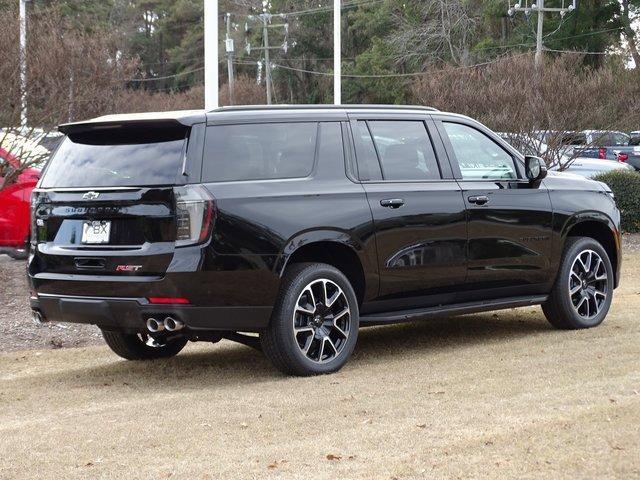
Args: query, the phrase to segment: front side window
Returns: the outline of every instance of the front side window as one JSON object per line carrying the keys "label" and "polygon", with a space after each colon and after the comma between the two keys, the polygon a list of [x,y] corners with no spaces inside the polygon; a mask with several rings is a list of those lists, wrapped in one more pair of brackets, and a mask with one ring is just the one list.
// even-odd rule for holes
{"label": "front side window", "polygon": [[423,121],[370,121],[368,124],[374,139],[381,162],[385,180],[400,181],[432,180],[441,178],[434,150]]}
{"label": "front side window", "polygon": [[316,140],[318,127],[316,122],[278,123],[220,125],[207,127],[203,171],[203,179],[207,182],[278,179],[307,177],[311,174],[315,159]]}
{"label": "front side window", "polygon": [[518,179],[512,156],[486,135],[471,127],[459,123],[442,122],[451,144],[461,172],[463,180],[505,180]]}

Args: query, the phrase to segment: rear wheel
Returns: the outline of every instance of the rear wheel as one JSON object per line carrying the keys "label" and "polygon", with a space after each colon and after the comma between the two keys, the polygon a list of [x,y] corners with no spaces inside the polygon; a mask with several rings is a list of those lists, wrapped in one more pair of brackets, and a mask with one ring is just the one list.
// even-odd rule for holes
{"label": "rear wheel", "polygon": [[109,331],[103,330],[102,333],[106,343],[114,353],[123,358],[129,360],[150,360],[162,358],[168,358],[177,355],[184,347],[189,339],[186,338],[179,338],[170,340],[163,344],[159,343],[149,336],[145,334],[129,334],[117,331]]}
{"label": "rear wheel", "polygon": [[543,312],[550,323],[557,328],[566,329],[576,329],[593,327],[601,324],[608,312],[612,301],[613,293],[613,270],[609,257],[601,244],[592,238],[584,237],[570,237],[567,241],[556,283],[548,300],[543,306]]}
{"label": "rear wheel", "polygon": [[263,351],[278,369],[288,374],[304,376],[336,372],[346,363],[356,345],[359,323],[359,316],[357,300],[351,284],[342,272],[327,264],[302,263],[293,265],[288,271],[283,281],[280,295],[267,330],[260,336]]}

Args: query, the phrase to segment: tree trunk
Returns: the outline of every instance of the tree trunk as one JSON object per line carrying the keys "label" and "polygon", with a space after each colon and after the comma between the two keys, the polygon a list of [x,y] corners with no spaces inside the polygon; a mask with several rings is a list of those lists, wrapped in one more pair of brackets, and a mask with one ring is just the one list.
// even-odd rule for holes
{"label": "tree trunk", "polygon": [[640,53],[638,50],[638,45],[636,41],[635,31],[631,25],[631,18],[629,0],[622,0],[622,20],[624,24],[624,35],[627,42],[633,59],[635,64],[635,68],[640,70]]}

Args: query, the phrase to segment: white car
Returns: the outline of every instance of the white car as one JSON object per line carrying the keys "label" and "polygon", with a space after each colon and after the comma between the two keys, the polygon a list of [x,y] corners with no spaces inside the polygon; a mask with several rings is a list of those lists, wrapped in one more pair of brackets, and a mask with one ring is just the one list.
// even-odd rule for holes
{"label": "white car", "polygon": [[[606,173],[611,171],[618,170],[635,172],[634,168],[626,163],[612,160],[606,160],[591,158],[580,157],[575,159],[570,163],[569,167],[563,170],[563,172],[571,173],[585,177],[590,178],[602,173]],[[556,166],[551,168],[551,170],[558,170],[558,166]]]}

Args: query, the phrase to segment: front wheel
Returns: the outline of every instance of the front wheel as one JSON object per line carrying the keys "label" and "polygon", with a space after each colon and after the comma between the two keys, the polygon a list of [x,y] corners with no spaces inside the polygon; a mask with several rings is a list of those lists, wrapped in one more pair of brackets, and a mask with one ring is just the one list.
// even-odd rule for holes
{"label": "front wheel", "polygon": [[612,301],[614,282],[613,270],[609,257],[601,244],[592,238],[584,237],[570,237],[567,241],[556,281],[548,301],[542,306],[544,314],[550,323],[557,328],[566,329],[577,329],[594,327],[602,323],[608,312]]}
{"label": "front wheel", "polygon": [[303,263],[293,265],[285,276],[279,297],[267,330],[260,337],[263,351],[276,367],[285,373],[303,376],[331,373],[340,369],[348,360],[356,344],[359,325],[359,315],[357,299],[350,283],[343,273],[330,265],[322,264]]}
{"label": "front wheel", "polygon": [[145,334],[130,334],[117,331],[110,331],[102,330],[104,340],[114,353],[123,358],[129,360],[149,360],[172,357],[178,354],[184,347],[189,340],[184,337],[170,340],[163,344],[159,343],[151,337]]}

